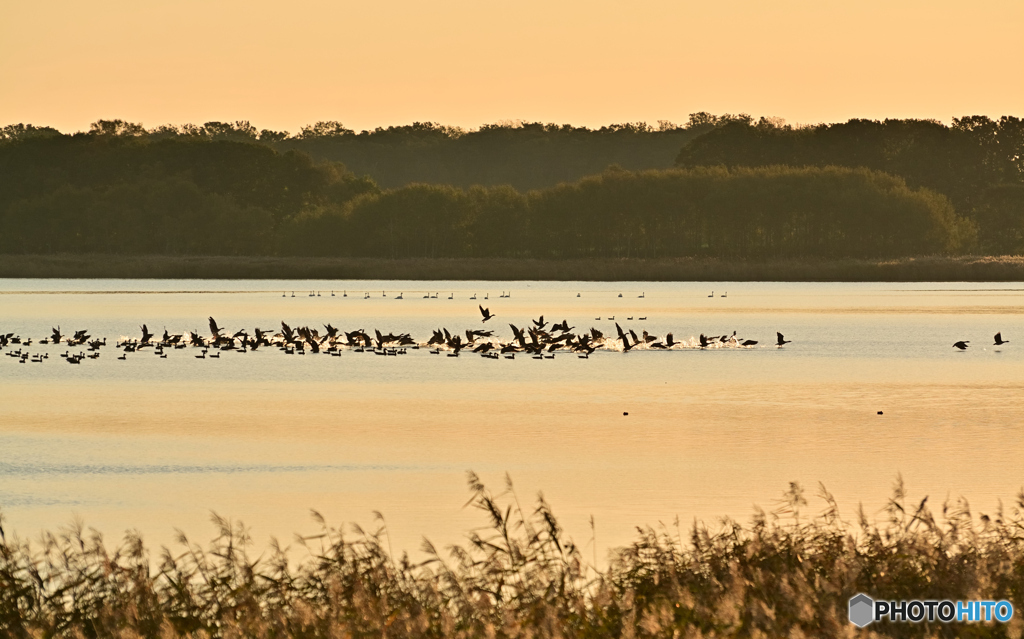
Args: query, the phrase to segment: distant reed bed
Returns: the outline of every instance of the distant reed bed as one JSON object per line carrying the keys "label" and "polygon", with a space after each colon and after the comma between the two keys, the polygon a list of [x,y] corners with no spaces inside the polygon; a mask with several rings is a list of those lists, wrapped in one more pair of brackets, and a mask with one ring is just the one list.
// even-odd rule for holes
{"label": "distant reed bed", "polygon": [[572,281],[1024,281],[1024,256],[943,256],[878,260],[842,259],[731,260],[707,258],[622,259],[616,258],[570,259],[464,258],[413,258],[401,259],[309,257],[116,255],[96,254],[9,255],[0,255],[0,278],[302,279],[455,280],[511,281],[515,280]]}
{"label": "distant reed bed", "polygon": [[[322,532],[295,541],[306,553],[297,565],[279,543],[257,553],[243,525],[213,516],[219,534],[205,549],[180,533],[179,544],[152,557],[138,535],[131,535],[111,550],[98,534],[75,525],[30,544],[9,534],[0,544],[0,635],[7,637],[534,637],[1019,637],[1023,627],[1019,614],[1024,598],[1024,494],[1007,513],[973,516],[966,502],[946,503],[936,515],[924,502],[909,503],[901,480],[897,480],[880,525],[857,512],[842,518],[832,497],[821,487],[813,509],[800,486],[793,483],[772,512],[757,512],[748,526],[726,519],[715,527],[638,529],[635,542],[614,552],[608,568],[595,569],[592,549],[570,540],[543,498],[524,509],[509,480],[503,493],[494,496],[471,473],[472,504],[489,525],[469,533],[466,543],[442,551],[425,542],[426,561],[416,562],[390,554],[385,529],[341,531],[317,516]],[[885,599],[1009,599],[1018,612],[1009,624],[876,623],[859,632],[847,620],[847,599],[860,591]]]}

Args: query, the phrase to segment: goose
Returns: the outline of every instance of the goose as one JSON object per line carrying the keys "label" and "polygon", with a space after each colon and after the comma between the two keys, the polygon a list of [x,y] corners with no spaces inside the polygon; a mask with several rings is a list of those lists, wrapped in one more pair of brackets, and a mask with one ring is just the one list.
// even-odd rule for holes
{"label": "goose", "polygon": [[222,329],[218,325],[214,318],[211,315],[208,319],[210,329],[213,336],[215,340],[219,340],[221,337],[220,333]]}
{"label": "goose", "polygon": [[994,339],[994,345],[1003,345],[1001,344],[1009,343],[1009,340],[1003,340],[1001,336],[1001,332],[999,332],[995,334]]}
{"label": "goose", "polygon": [[714,291],[712,291],[710,295],[708,295],[709,298],[713,298],[714,296]]}
{"label": "goose", "polygon": [[481,313],[483,317],[482,322],[485,322],[497,316],[490,313],[489,308],[485,309],[482,305],[478,305]]}
{"label": "goose", "polygon": [[625,331],[624,332],[617,322],[615,325],[619,339],[622,341],[624,352],[628,352],[635,344],[636,339],[634,334],[634,342],[632,345],[629,341],[629,337]]}
{"label": "goose", "polygon": [[643,292],[637,297],[640,298],[645,298],[645,292]]}
{"label": "goose", "polygon": [[784,345],[784,344],[791,343],[791,340],[785,340],[783,335],[781,332],[777,332],[777,346],[780,347]]}
{"label": "goose", "polygon": [[959,341],[953,344],[953,347],[958,349],[962,351],[968,349],[969,340],[965,340],[963,341]]}
{"label": "goose", "polygon": [[727,296],[727,291],[720,296],[722,298],[726,298]]}

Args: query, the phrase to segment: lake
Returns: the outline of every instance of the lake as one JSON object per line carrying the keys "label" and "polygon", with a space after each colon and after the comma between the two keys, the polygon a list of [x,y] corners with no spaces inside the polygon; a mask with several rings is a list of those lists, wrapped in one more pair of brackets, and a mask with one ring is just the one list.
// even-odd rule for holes
{"label": "lake", "polygon": [[[683,283],[109,280],[0,280],[0,329],[37,342],[5,349],[50,354],[41,364],[0,355],[0,507],[8,533],[31,538],[80,518],[114,542],[128,529],[139,529],[151,545],[171,544],[177,527],[199,542],[212,538],[209,511],[246,522],[260,548],[273,534],[283,541],[318,530],[308,513],[314,507],[336,526],[351,521],[373,529],[376,510],[386,519],[394,550],[416,552],[424,535],[440,546],[461,542],[469,529],[486,523],[480,513],[467,509],[466,471],[474,470],[497,494],[510,474],[522,503],[543,494],[577,544],[593,550],[590,517],[594,517],[598,555],[633,539],[636,527],[702,520],[713,526],[722,515],[748,522],[755,504],[772,511],[792,480],[806,487],[809,514],[824,508],[814,496],[820,481],[836,496],[843,518],[853,522],[860,503],[869,517],[877,517],[900,473],[913,500],[967,499],[976,513],[1014,502],[1024,477],[1024,283]],[[594,327],[613,337],[616,326],[679,340],[730,334],[760,342],[752,348],[598,350],[587,360],[565,352],[552,359],[486,359],[465,351],[458,359],[415,349],[393,358],[345,350],[340,356],[284,354],[275,347],[196,360],[197,349],[169,350],[164,360],[145,350],[117,360],[116,339],[139,336],[142,323],[155,333],[197,330],[208,336],[208,315],[230,331],[302,326],[406,332],[424,343],[435,329],[491,329],[503,340],[541,314],[548,323],[566,319],[576,332]],[[100,358],[69,366],[61,357],[67,345],[38,345],[58,324],[66,335],[82,328],[109,341]],[[498,316],[483,325],[478,303]],[[793,343],[776,348],[776,330]],[[951,347],[957,340],[971,340],[966,352]],[[1010,344],[992,345],[997,330]]]}

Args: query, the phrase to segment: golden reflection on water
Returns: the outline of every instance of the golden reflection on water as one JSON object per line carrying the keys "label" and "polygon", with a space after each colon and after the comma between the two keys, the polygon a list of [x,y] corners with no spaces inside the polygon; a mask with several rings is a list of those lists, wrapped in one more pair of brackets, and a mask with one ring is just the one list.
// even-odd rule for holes
{"label": "golden reflection on water", "polygon": [[[123,387],[120,401],[86,385],[77,395],[50,393],[41,387],[17,388],[18,402],[0,417],[0,428],[48,435],[60,459],[59,434],[98,435],[108,442],[108,464],[271,465],[300,468],[271,473],[219,472],[45,477],[32,490],[60,496],[85,483],[94,499],[72,509],[113,535],[131,526],[146,529],[152,539],[167,542],[174,525],[202,539],[207,509],[242,518],[261,535],[311,531],[306,509],[315,507],[333,521],[371,523],[374,509],[386,514],[396,545],[415,550],[421,534],[445,543],[457,540],[480,519],[458,507],[465,501],[464,470],[475,469],[498,491],[508,469],[524,497],[541,489],[576,536],[587,536],[589,515],[597,520],[601,547],[629,542],[634,526],[679,518],[712,521],[724,513],[745,520],[756,502],[767,509],[792,479],[812,490],[820,480],[836,495],[848,518],[861,499],[870,511],[880,508],[897,471],[903,474],[915,494],[930,494],[936,500],[965,493],[992,510],[995,495],[1009,500],[1024,481],[1019,462],[1024,449],[1024,411],[1019,385],[853,384],[665,384],[643,388],[565,386],[556,390],[504,385],[480,389],[484,397],[460,397],[446,384],[337,389],[315,385],[294,393],[275,393],[273,388],[201,388],[186,384],[163,390]],[[68,511],[60,507],[15,517],[25,533]]]}
{"label": "golden reflection on water", "polygon": [[[615,330],[609,316],[650,314],[643,328],[684,338],[709,326],[757,336],[763,344],[748,352],[603,353],[585,362],[568,356],[551,362],[433,358],[422,351],[397,359],[345,353],[341,358],[288,358],[272,350],[205,363],[193,359],[112,361],[113,353],[81,370],[56,361],[34,369],[0,361],[4,398],[0,419],[0,506],[12,529],[29,536],[65,523],[76,513],[114,539],[128,528],[140,528],[152,543],[171,543],[175,526],[204,541],[212,531],[206,520],[210,510],[248,522],[261,545],[271,533],[287,542],[293,532],[313,532],[307,510],[317,508],[331,523],[356,522],[372,528],[374,510],[385,514],[395,548],[415,551],[424,534],[441,546],[458,541],[483,518],[466,509],[465,471],[473,469],[498,493],[509,471],[524,502],[541,490],[578,543],[588,543],[592,514],[601,551],[630,541],[636,526],[729,516],[746,521],[756,503],[770,511],[790,481],[800,481],[812,495],[819,480],[836,496],[845,519],[853,521],[860,500],[870,517],[883,506],[897,472],[903,475],[913,498],[967,495],[976,510],[993,511],[999,498],[1009,502],[1024,483],[1024,350],[1021,291],[890,291],[891,285],[729,285],[729,298],[706,298],[710,285],[644,285],[645,299],[619,298],[595,284],[554,284],[485,303],[507,324],[546,313],[580,326]],[[43,337],[52,319],[68,329],[87,322],[109,337],[134,332],[141,321],[178,331],[202,324],[210,313],[227,325],[274,325],[282,319],[412,331],[418,338],[437,325],[479,327],[475,301],[425,300],[399,308],[394,300],[281,299],[279,293],[244,292],[152,295],[6,295],[4,325],[19,324]],[[352,288],[403,290],[414,300],[413,286],[375,283]],[[776,329],[796,341],[782,351],[769,345]],[[986,344],[997,329],[1013,342],[1000,350]],[[972,350],[958,354],[948,345],[969,334]]]}

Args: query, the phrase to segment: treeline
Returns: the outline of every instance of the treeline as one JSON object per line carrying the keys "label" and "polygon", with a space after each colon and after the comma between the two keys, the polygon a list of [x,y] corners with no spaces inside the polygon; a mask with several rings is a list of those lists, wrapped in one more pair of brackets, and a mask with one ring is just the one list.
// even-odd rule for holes
{"label": "treeline", "polygon": [[686,144],[677,157],[676,166],[683,167],[717,165],[729,167],[763,167],[776,165],[865,167],[902,177],[911,188],[926,187],[947,196],[959,213],[976,221],[980,234],[980,249],[993,253],[1015,253],[1024,251],[1024,119],[1008,116],[995,120],[982,116],[954,118],[951,126],[928,120],[852,120],[842,123],[796,128],[766,119],[732,118]]}
{"label": "treeline", "polygon": [[613,170],[572,183],[522,194],[508,187],[459,189],[445,186],[417,185],[360,197],[342,211],[299,220],[300,236],[311,240],[306,248],[318,255],[333,255],[340,249],[356,256],[417,257],[456,257],[489,256],[572,258],[591,257],[632,257],[651,258],[693,256],[774,258],[800,256],[829,257],[882,257],[963,251],[974,243],[974,225],[956,216],[947,199],[931,191],[909,189],[901,179],[864,169],[779,167],[729,170],[717,167],[641,172]]}
{"label": "treeline", "polygon": [[308,155],[294,151],[278,152],[264,145],[192,136],[165,137],[104,135],[27,136],[0,145],[0,251],[11,253],[59,253],[277,255],[384,257],[390,258],[507,257],[577,258],[582,257],[881,257],[962,252],[975,246],[976,225],[956,215],[947,198],[932,191],[908,187],[902,179],[871,170],[831,167],[699,168],[633,172],[617,168],[571,183],[525,193],[508,186],[462,188],[420,184],[382,191],[371,179],[357,177],[337,163],[315,163]]}
{"label": "treeline", "polygon": [[[484,125],[474,131],[428,122],[356,132],[335,121],[323,121],[304,127],[296,134],[257,128],[247,121],[209,122],[202,125],[166,125],[148,129],[139,124],[116,120],[102,120],[93,124],[88,135],[145,138],[152,140],[179,139],[221,140],[262,144],[283,152],[291,150],[303,152],[319,162],[342,163],[357,175],[368,175],[383,188],[394,188],[413,183],[447,184],[464,188],[475,185],[510,185],[521,191],[543,188],[595,174],[614,163],[627,169],[670,168],[682,145],[714,126],[718,118],[698,113],[684,126],[661,120],[656,127],[643,123],[614,124],[596,129],[537,122],[507,122]],[[23,139],[28,137],[63,135],[53,128],[15,125],[0,129],[0,139]]]}
{"label": "treeline", "polygon": [[307,155],[295,152],[278,153],[267,146],[201,138],[154,139],[106,135],[46,136],[27,136],[0,146],[0,251],[12,253],[235,254],[272,254],[282,232],[297,218],[323,207],[339,206],[358,194],[379,191],[369,178],[357,178],[338,164],[316,164]]}

